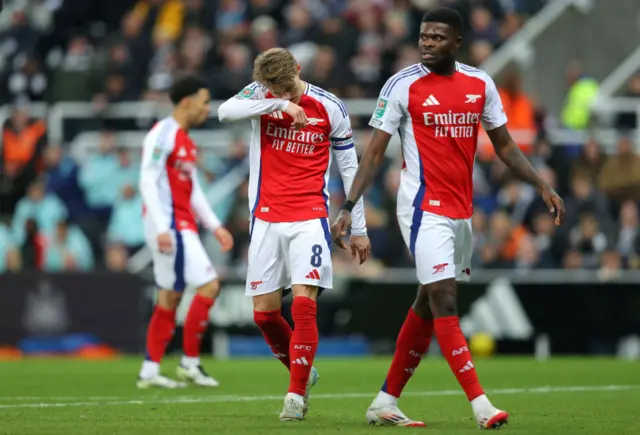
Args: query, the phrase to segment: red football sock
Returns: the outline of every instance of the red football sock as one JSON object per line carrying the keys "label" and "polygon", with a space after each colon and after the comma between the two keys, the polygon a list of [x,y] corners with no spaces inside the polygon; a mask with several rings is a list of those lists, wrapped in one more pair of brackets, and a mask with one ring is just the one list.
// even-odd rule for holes
{"label": "red football sock", "polygon": [[183,327],[183,350],[186,357],[198,357],[200,354],[200,349],[202,337],[207,327],[208,323],[209,311],[215,301],[211,298],[196,294],[192,301],[190,308]]}
{"label": "red football sock", "polygon": [[254,311],[254,321],[260,329],[266,342],[270,347],[273,354],[289,369],[290,367],[289,350],[291,338],[293,332],[290,325],[281,315],[281,310],[273,311]]}
{"label": "red football sock", "polygon": [[483,394],[484,392],[478,380],[477,375],[466,340],[461,330],[458,316],[448,316],[434,319],[435,333],[443,355],[464,391],[470,401]]}
{"label": "red football sock", "polygon": [[411,308],[408,313],[397,339],[395,352],[391,366],[381,390],[397,398],[399,398],[403,389],[420,363],[422,357],[427,351],[431,341],[433,332],[433,320],[428,321],[423,319]]}
{"label": "red football sock", "polygon": [[318,343],[318,331],[316,319],[317,310],[317,306],[314,300],[304,297],[295,297],[291,309],[294,327],[289,350],[291,363],[290,374],[290,384],[288,392],[304,396],[306,391],[306,386],[315,355]]}
{"label": "red football sock", "polygon": [[146,359],[154,362],[159,363],[164,355],[167,346],[171,340],[175,329],[175,311],[166,309],[157,304],[149,324],[147,334],[147,341],[146,345],[147,351]]}

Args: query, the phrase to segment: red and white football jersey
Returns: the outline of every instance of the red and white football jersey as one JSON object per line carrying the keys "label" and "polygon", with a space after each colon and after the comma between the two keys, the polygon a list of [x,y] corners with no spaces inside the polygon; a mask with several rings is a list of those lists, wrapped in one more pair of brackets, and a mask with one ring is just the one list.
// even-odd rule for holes
{"label": "red and white football jersey", "polygon": [[207,228],[214,230],[221,224],[213,212],[197,180],[196,169],[197,148],[192,140],[172,116],[157,122],[144,139],[141,167],[140,190],[144,205],[144,212],[150,214],[156,233],[164,233],[171,229],[198,231],[196,216]]}
{"label": "red and white football jersey", "polygon": [[[308,83],[297,105],[303,107],[309,122],[308,126],[298,132],[292,128],[292,118],[283,111],[288,102],[274,97],[269,93],[267,88],[254,82],[222,105],[217,112],[222,122],[251,118],[253,128],[250,146],[249,206],[253,216],[268,222],[295,222],[328,217],[329,183],[329,170],[334,155],[346,189],[350,189],[358,164],[352,136],[350,119],[343,103],[332,94]],[[352,211],[353,223],[352,234],[366,234],[363,202],[359,201]]]}
{"label": "red and white football jersey", "polygon": [[391,134],[400,133],[403,157],[403,168],[398,201],[412,201],[414,206],[425,211],[455,219],[465,219],[471,217],[473,212],[472,199],[473,188],[472,175],[476,152],[478,136],[481,123],[485,130],[491,130],[506,124],[507,120],[496,86],[490,76],[482,71],[464,64],[456,63],[456,72],[451,76],[442,76],[431,72],[421,64],[416,64],[400,71],[389,79],[381,90],[376,109],[368,125]]}

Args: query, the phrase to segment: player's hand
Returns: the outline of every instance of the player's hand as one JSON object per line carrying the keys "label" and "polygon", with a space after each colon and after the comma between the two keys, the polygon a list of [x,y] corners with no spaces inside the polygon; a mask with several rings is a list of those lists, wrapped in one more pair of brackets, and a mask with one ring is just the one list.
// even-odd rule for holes
{"label": "player's hand", "polygon": [[352,233],[350,242],[352,253],[352,258],[355,259],[357,254],[359,257],[360,263],[358,264],[362,264],[367,260],[370,255],[371,251],[371,246],[370,241],[367,235],[353,235]]}
{"label": "player's hand", "polygon": [[292,126],[297,130],[299,130],[307,126],[308,120],[306,114],[302,108],[298,105],[290,101],[284,111],[286,113],[293,118]]}
{"label": "player's hand", "polygon": [[549,210],[550,213],[555,213],[555,225],[557,226],[561,225],[563,219],[565,214],[565,210],[564,203],[561,197],[551,187],[547,186],[542,191],[542,197]]}
{"label": "player's hand", "polygon": [[170,232],[166,232],[158,235],[157,238],[158,249],[159,249],[161,253],[168,254],[173,253],[173,241]]}
{"label": "player's hand", "polygon": [[351,223],[351,213],[344,209],[340,211],[338,216],[334,222],[331,228],[331,232],[332,238],[336,245],[342,249],[346,249],[346,245],[342,239],[346,234],[347,230]]}
{"label": "player's hand", "polygon": [[221,246],[222,252],[226,252],[232,249],[234,244],[234,240],[232,235],[227,229],[223,227],[219,227],[213,233],[216,239]]}

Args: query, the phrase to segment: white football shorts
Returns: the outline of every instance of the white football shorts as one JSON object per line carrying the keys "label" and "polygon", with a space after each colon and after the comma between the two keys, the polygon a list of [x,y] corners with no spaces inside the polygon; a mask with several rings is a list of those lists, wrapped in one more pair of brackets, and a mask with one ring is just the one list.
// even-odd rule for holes
{"label": "white football shorts", "polygon": [[405,243],[410,250],[415,260],[418,280],[423,285],[454,277],[457,281],[468,282],[470,278],[471,258],[473,250],[473,240],[471,219],[453,219],[414,208],[412,204],[402,205],[398,202],[397,216],[399,224]]}
{"label": "white football shorts", "polygon": [[191,230],[171,230],[173,241],[173,251],[169,255],[159,251],[157,243],[157,233],[150,219],[145,216],[144,222],[146,243],[152,254],[155,282],[159,289],[167,289],[182,292],[188,286],[198,288],[212,281],[218,277],[217,273],[206,252],[197,233]]}
{"label": "white football shorts", "polygon": [[255,296],[271,293],[282,288],[288,288],[295,284],[302,284],[315,286],[325,289],[333,288],[333,281],[331,255],[331,238],[328,221],[324,218],[297,222],[287,222],[273,223],[264,221],[254,217],[251,225],[246,291],[246,296]]}

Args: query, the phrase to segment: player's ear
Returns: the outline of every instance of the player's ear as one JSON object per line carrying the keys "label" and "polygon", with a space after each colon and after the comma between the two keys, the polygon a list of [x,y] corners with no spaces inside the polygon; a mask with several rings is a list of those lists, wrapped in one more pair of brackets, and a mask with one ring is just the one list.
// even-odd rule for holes
{"label": "player's ear", "polygon": [[301,65],[299,64],[297,64],[296,71],[297,69],[297,74],[299,75],[301,71]]}

